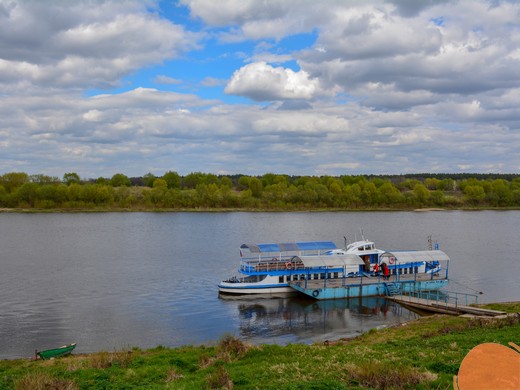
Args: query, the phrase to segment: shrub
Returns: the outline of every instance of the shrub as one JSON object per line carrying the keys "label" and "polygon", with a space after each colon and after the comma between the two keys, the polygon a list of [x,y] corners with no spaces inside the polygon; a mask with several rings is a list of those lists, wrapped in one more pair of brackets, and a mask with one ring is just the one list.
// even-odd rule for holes
{"label": "shrub", "polygon": [[80,388],[73,381],[56,378],[52,377],[50,374],[41,372],[33,372],[22,377],[14,383],[15,389],[26,390],[26,389],[37,390],[51,389],[56,390],[74,390]]}
{"label": "shrub", "polygon": [[214,372],[208,375],[206,385],[207,383],[207,389],[224,389],[229,390],[234,388],[233,383],[228,373],[225,368],[221,365],[219,365]]}

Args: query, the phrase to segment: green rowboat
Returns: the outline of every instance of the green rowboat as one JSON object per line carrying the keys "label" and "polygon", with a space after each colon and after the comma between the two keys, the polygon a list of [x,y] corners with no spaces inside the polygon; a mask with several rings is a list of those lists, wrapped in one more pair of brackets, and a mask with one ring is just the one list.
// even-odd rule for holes
{"label": "green rowboat", "polygon": [[64,356],[70,354],[75,347],[76,347],[76,343],[72,343],[58,348],[41,351],[35,351],[36,357],[41,359],[46,360],[53,358]]}

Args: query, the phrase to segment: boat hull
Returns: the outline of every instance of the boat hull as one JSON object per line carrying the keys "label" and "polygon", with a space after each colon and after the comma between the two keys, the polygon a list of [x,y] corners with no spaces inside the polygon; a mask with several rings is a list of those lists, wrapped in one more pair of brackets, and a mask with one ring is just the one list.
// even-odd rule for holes
{"label": "boat hull", "polygon": [[37,357],[42,358],[40,359],[46,360],[54,358],[68,355],[73,351],[77,344],[73,343],[59,348],[47,350],[36,352]]}
{"label": "boat hull", "polygon": [[[318,300],[356,298],[366,296],[383,296],[388,294],[388,283],[382,282],[363,284],[353,284],[337,287],[326,287],[306,288],[298,284],[291,285],[295,290],[308,296]],[[417,281],[395,282],[391,284],[397,283],[401,292],[436,291],[448,285],[448,279],[438,279],[436,280]]]}
{"label": "boat hull", "polygon": [[268,295],[294,295],[298,292],[293,288],[287,285],[285,286],[259,286],[245,285],[247,286],[237,284],[233,285],[224,285],[220,284],[219,287],[219,294],[248,295],[255,295],[259,294]]}

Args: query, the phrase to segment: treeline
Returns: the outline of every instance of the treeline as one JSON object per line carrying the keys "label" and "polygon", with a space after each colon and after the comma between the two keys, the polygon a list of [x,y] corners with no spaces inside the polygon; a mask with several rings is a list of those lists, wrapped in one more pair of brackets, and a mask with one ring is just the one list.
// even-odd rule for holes
{"label": "treeline", "polygon": [[43,209],[157,210],[214,209],[304,210],[309,209],[409,209],[430,207],[441,208],[520,208],[520,175],[449,174],[424,174],[385,176],[292,176],[268,173],[261,176],[231,175],[227,176],[196,172],[183,176],[172,170],[159,177],[150,173],[138,178],[130,178],[120,172],[109,178],[82,180],[77,173],[66,173],[62,179],[41,174],[33,175],[17,172],[6,173],[0,176],[0,208]]}

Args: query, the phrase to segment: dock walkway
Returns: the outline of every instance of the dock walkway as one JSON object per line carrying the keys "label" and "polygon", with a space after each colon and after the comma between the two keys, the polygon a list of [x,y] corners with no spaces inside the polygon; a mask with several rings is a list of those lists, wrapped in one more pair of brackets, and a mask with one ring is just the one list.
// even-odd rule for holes
{"label": "dock walkway", "polygon": [[386,298],[410,307],[425,311],[447,314],[457,315],[464,314],[471,314],[479,316],[493,316],[506,315],[507,313],[499,311],[486,309],[454,303],[444,301],[436,299],[419,298],[414,296],[404,295],[387,296]]}

